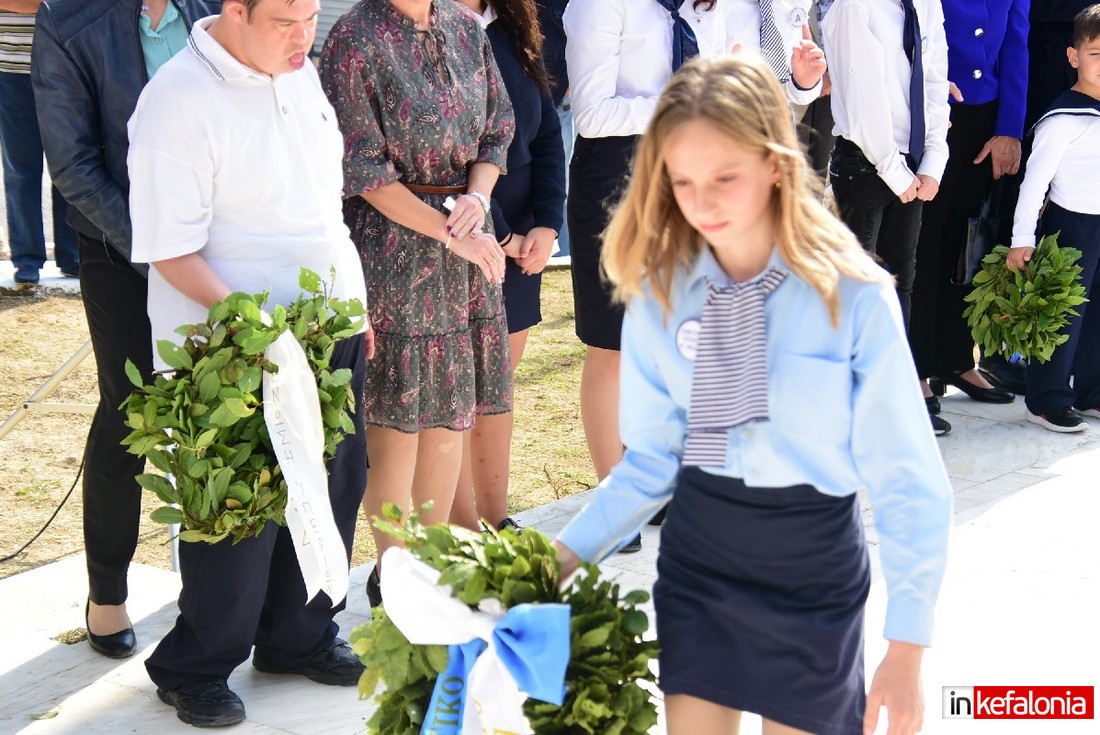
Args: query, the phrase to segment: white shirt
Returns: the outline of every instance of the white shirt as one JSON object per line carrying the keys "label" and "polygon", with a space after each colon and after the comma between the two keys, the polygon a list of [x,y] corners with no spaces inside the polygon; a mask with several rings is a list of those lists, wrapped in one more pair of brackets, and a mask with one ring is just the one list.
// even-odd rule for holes
{"label": "white shirt", "polygon": [[[671,53],[673,34],[672,15],[655,0],[572,0],[565,9],[563,23],[567,36],[566,53],[572,109],[577,133],[586,138],[637,135],[643,133],[655,108],[659,95],[672,73]],[[713,9],[695,11],[692,0],[685,0],[678,10],[695,31],[702,58],[714,58],[730,53],[735,43],[740,43],[747,53],[759,49],[759,0],[719,0]],[[790,16],[798,6],[804,19],[810,0],[777,0],[776,4]],[[819,93],[819,87],[802,92],[788,82],[788,96],[797,101],[812,101]],[[786,38],[790,21],[777,24]]]}
{"label": "white shirt", "polygon": [[1011,247],[1036,247],[1035,232],[1041,209],[1049,189],[1050,199],[1060,207],[1081,214],[1100,215],[1100,189],[1097,185],[1097,172],[1100,168],[1100,113],[1079,110],[1077,115],[1057,114],[1044,119],[1037,125],[1032,152],[1027,162],[1025,177],[1021,185],[1014,220]]}
{"label": "white shirt", "polygon": [[[342,218],[342,138],[333,112],[310,62],[302,70],[273,77],[254,71],[235,59],[205,31],[216,17],[196,21],[188,47],[163,66],[144,89],[128,125],[130,147],[128,156],[134,261],[149,263],[198,252],[231,289],[252,293],[270,289],[269,305],[289,305],[299,296],[299,268],[310,268],[328,283],[335,268],[332,296],[345,300],[356,298],[367,304],[361,263]],[[176,290],[153,267],[149,275],[148,308],[155,347],[157,340],[182,341],[173,331],[179,325],[205,321],[209,310]]]}
{"label": "white shirt", "polygon": [[947,49],[942,8],[939,0],[914,0],[922,35],[926,126],[925,149],[917,172],[911,171],[903,156],[908,153],[910,128],[909,101],[911,66],[903,47],[904,10],[898,0],[836,0],[823,21],[822,29],[825,49],[831,69],[834,134],[848,139],[859,147],[891,190],[900,194],[910,186],[915,173],[929,176],[939,182],[949,157],[946,139],[950,112]]}

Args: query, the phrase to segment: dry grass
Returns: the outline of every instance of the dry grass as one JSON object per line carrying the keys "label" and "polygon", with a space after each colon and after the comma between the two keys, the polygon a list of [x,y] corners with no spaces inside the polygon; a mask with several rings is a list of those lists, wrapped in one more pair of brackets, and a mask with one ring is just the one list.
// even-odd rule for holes
{"label": "dry grass", "polygon": [[[516,419],[509,505],[513,513],[589,488],[595,483],[581,429],[577,397],[583,349],[574,334],[569,271],[547,271],[543,291],[544,323],[533,329],[516,380]],[[0,443],[0,556],[7,556],[32,537],[46,521],[73,484],[79,466],[90,417],[70,414],[29,413]],[[25,293],[0,297],[0,420],[9,416],[87,340],[87,326],[79,298]],[[80,490],[78,486],[49,528],[27,551],[0,565],[0,579],[82,551]],[[163,568],[171,567],[165,528],[148,520],[148,515],[156,506],[156,499],[146,493],[136,561]],[[96,393],[94,357],[90,357],[62,383],[50,402],[95,403]],[[364,520],[360,516],[352,564],[359,565],[373,557],[374,549]]]}

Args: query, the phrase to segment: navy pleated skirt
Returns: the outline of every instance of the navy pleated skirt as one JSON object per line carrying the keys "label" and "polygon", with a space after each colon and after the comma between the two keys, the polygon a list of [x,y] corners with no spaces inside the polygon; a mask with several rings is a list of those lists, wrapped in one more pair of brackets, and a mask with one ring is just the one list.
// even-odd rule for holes
{"label": "navy pleated skirt", "polygon": [[827,735],[861,735],[865,700],[863,661],[863,612],[870,582],[868,555],[856,495],[839,498],[823,494],[808,485],[779,488],[751,488],[741,480],[714,475],[695,468],[683,468],[662,529],[654,597],[660,653],[660,687],[666,695],[690,695],[731,708],[751,712],[792,727]]}

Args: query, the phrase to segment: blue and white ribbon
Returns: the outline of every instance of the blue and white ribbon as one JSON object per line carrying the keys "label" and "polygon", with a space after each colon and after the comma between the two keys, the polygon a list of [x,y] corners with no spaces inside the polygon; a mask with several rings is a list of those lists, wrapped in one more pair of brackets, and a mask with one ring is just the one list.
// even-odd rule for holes
{"label": "blue and white ribbon", "polygon": [[421,731],[422,735],[444,735],[485,732],[506,735],[531,735],[530,726],[523,714],[523,704],[527,697],[560,705],[565,695],[564,679],[570,656],[570,606],[563,604],[522,604],[505,611],[498,600],[484,599],[476,611],[451,596],[451,588],[437,585],[440,573],[397,546],[384,552],[381,580],[385,611],[409,642],[415,645],[449,645],[449,668],[439,676]]}

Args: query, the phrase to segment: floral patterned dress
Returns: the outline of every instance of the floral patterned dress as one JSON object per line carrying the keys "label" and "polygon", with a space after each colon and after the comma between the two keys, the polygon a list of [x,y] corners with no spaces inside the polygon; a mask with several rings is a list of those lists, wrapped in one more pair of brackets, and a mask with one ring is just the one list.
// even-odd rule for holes
{"label": "floral patterned dress", "polygon": [[[515,129],[511,107],[484,32],[474,16],[453,0],[435,0],[430,30],[420,31],[387,0],[361,0],[332,27],[321,56],[320,75],[344,136],[345,220],[362,258],[377,353],[368,368],[364,400],[367,423],[410,433],[441,427],[459,431],[471,429],[476,415],[511,411],[507,329],[499,284],[488,283],[479,268],[444,248],[443,244],[387,219],[360,195],[395,182],[440,186],[465,185],[469,165],[484,161],[505,169],[506,153]],[[445,194],[415,194],[441,212]]]}

